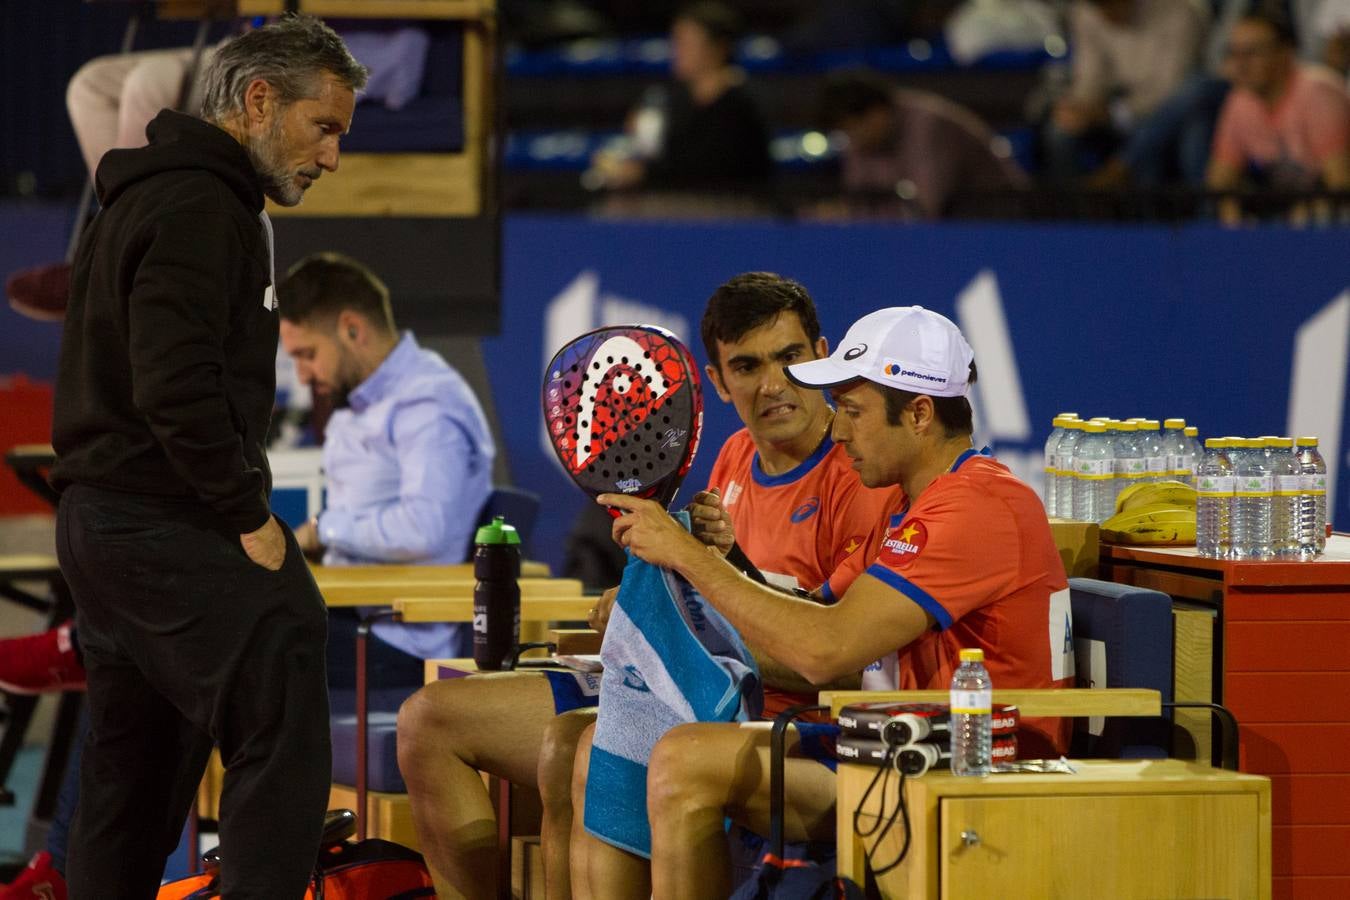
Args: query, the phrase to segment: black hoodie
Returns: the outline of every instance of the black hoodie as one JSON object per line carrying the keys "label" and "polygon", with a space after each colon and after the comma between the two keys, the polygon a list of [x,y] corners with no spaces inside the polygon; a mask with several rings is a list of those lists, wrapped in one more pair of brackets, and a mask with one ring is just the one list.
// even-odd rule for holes
{"label": "black hoodie", "polygon": [[164,110],[149,124],[147,148],[108,151],[98,168],[96,182],[102,209],[81,239],[73,269],[71,296],[65,319],[55,398],[53,442],[58,457],[50,477],[57,491],[76,483],[141,494],[198,498],[216,510],[242,534],[261,528],[269,518],[270,474],[264,448],[274,397],[278,322],[265,297],[270,280],[270,249],[259,218],[264,201],[259,178],[241,145],[224,130],[192,117]]}

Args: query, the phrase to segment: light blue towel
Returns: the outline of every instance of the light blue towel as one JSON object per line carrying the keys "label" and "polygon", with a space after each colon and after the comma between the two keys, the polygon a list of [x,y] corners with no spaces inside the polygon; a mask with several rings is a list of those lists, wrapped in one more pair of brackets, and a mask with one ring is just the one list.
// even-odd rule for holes
{"label": "light blue towel", "polygon": [[[693,721],[724,722],[757,719],[763,702],[758,668],[736,630],[689,585],[673,573],[630,557],[600,650],[605,671],[587,783],[584,825],[588,831],[606,842],[649,858],[651,841],[646,804],[647,763],[656,741],[675,725]],[[678,512],[675,516],[688,528],[687,515]]]}

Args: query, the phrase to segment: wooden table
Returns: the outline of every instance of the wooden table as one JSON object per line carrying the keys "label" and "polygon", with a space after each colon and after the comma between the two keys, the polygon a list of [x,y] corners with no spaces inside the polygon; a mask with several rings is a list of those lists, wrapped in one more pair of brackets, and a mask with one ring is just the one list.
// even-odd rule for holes
{"label": "wooden table", "polygon": [[1350,760],[1343,751],[1350,741],[1350,536],[1336,534],[1329,540],[1326,555],[1309,562],[1234,562],[1199,558],[1193,548],[1149,548],[1102,545],[1102,578],[1155,589],[1210,611],[1214,622],[1212,698],[1231,709],[1240,723],[1239,762],[1241,771],[1271,776],[1273,803],[1273,891],[1276,898],[1350,897]]}
{"label": "wooden table", "polygon": [[[324,573],[323,577],[316,576],[316,582],[327,605],[331,607],[376,606],[392,606],[395,599],[436,599],[455,600],[463,598],[472,598],[475,582],[472,578],[397,577],[345,579]],[[582,583],[577,579],[522,578],[519,582],[522,598],[545,597],[569,597],[582,595]],[[447,619],[443,621],[463,621],[460,619]]]}
{"label": "wooden table", "polygon": [[[912,840],[905,862],[877,879],[884,898],[1111,898],[1202,897],[1269,898],[1271,894],[1271,808],[1269,779],[1176,760],[1074,761],[1077,775],[1015,774],[965,778],[938,771],[907,780],[905,790]],[[877,770],[871,766],[840,764],[838,779],[838,872],[862,883],[866,851],[877,838],[859,838],[854,831],[854,811],[860,809],[859,823],[865,832],[876,823],[883,802],[887,813],[897,808],[898,779],[892,777],[886,792],[875,789],[864,805],[862,797]],[[883,866],[898,857],[904,834],[898,819],[872,853],[873,865]]]}

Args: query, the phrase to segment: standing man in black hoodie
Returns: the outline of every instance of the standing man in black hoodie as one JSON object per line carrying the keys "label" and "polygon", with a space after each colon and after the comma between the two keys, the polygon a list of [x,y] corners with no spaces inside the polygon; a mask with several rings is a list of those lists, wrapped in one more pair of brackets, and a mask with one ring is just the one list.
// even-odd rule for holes
{"label": "standing man in black hoodie", "polygon": [[165,110],[149,124],[147,147],[106,153],[95,175],[102,210],[81,240],[74,267],[71,302],[65,320],[55,404],[53,485],[62,493],[57,525],[58,556],[75,598],[88,684],[89,721],[68,881],[72,898],[151,898],[157,891],[166,857],[174,848],[213,743],[219,743],[226,768],[221,817],[223,897],[299,899],[315,860],[331,775],[325,670],[325,608],[293,537],[269,510],[270,472],[263,447],[273,401],[277,340],[270,223],[263,211],[264,197],[294,207],[315,179],[338,168],[338,141],[351,125],[355,96],[368,77],[336,34],[316,19],[292,16],[241,36],[220,49],[207,75],[201,119]]}

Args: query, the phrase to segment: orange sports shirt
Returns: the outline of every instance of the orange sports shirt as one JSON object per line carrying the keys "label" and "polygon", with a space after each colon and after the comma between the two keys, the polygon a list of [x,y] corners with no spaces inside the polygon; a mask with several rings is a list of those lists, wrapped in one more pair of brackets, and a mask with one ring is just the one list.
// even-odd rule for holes
{"label": "orange sports shirt", "polygon": [[[709,487],[718,487],[741,548],[771,584],[813,590],[834,581],[841,589],[862,571],[862,565],[843,566],[848,560],[866,560],[876,553],[887,514],[901,503],[900,488],[870,489],[863,486],[843,449],[826,437],[818,449],[806,460],[788,472],[770,477],[760,467],[757,451],[748,431],[742,428],[723,445],[710,476]],[[815,695],[800,695],[766,688],[764,715],[768,719],[792,705],[816,702]]]}
{"label": "orange sports shirt", "polygon": [[[1072,637],[1067,580],[1042,504],[1034,492],[993,458],[972,450],[959,457],[950,470],[931,482],[911,507],[890,518],[879,552],[866,571],[933,616],[936,627],[872,666],[864,674],[865,689],[947,689],[963,648],[981,648],[995,688],[1039,688],[1072,686]],[[1022,757],[1035,757],[1067,750],[1069,720],[1024,719],[1019,730]]]}
{"label": "orange sports shirt", "polygon": [[779,475],[766,475],[761,468],[757,451],[748,431],[742,428],[723,445],[710,476],[709,487],[717,487],[733,525],[738,545],[772,584],[813,590],[825,584],[844,561],[878,546],[883,517],[899,503],[900,488],[871,490],[862,485],[846,453],[827,436],[816,451],[794,469]]}

